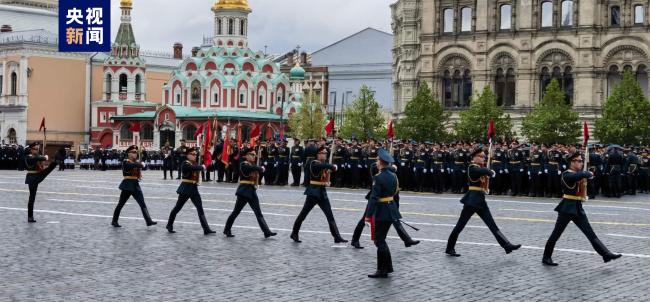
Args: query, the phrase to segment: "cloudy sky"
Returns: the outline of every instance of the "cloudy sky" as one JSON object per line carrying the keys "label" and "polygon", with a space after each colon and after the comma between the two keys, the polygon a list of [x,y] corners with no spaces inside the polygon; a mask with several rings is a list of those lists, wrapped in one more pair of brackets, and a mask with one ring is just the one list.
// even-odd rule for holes
{"label": "cloudy sky", "polygon": [[[253,12],[249,18],[249,46],[254,50],[263,50],[268,45],[268,53],[282,54],[300,45],[303,50],[312,52],[368,27],[390,32],[390,4],[396,0],[248,0]],[[171,52],[173,42],[182,42],[187,53],[191,47],[200,45],[203,36],[212,36],[213,14],[210,9],[215,0],[134,0],[134,9],[132,13],[132,21],[136,38],[142,49]],[[112,35],[114,39],[120,20],[119,0],[112,0]]]}

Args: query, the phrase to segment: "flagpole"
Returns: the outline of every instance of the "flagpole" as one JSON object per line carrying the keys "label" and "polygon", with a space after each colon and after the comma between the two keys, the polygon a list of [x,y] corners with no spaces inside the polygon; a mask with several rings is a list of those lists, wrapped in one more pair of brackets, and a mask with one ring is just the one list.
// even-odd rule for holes
{"label": "flagpole", "polygon": [[[588,127],[586,121],[584,123],[583,131],[585,150],[585,152],[583,164],[583,171],[587,172],[588,171],[589,159],[588,138],[589,139]],[[586,201],[588,200],[588,180],[585,180],[583,186],[585,202]]]}

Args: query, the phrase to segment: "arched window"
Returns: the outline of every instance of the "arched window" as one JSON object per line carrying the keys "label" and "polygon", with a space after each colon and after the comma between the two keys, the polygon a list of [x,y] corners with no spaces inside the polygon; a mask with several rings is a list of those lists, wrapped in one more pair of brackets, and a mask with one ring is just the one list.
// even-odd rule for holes
{"label": "arched window", "polygon": [[129,123],[124,123],[120,129],[120,134],[121,140],[132,140],[133,138],[133,134],[129,129],[131,128],[131,124]]}
{"label": "arched window", "polygon": [[467,107],[469,105],[472,92],[472,81],[469,61],[464,58],[459,56],[454,56],[446,60],[441,66],[442,68],[441,74],[442,94],[443,102],[446,107],[455,108]]}
{"label": "arched window", "polygon": [[568,105],[572,103],[574,91],[574,85],[572,72],[572,68],[568,65],[564,70],[563,79],[561,87],[565,93],[565,103]]}
{"label": "arched window", "polygon": [[106,99],[110,99],[111,98],[112,86],[112,75],[108,74],[106,75],[105,84],[105,89]]}
{"label": "arched window", "polygon": [[153,126],[149,124],[146,124],[142,126],[140,130],[140,139],[143,140],[153,140]]}
{"label": "arched window", "polygon": [[612,94],[614,88],[620,83],[621,79],[621,74],[620,74],[618,66],[614,65],[609,68],[607,75],[607,94],[608,96]]}
{"label": "arched window", "polygon": [[242,106],[246,104],[245,101],[246,103],[245,97],[245,93],[242,91],[241,90],[239,97],[239,105],[241,105]]}
{"label": "arched window", "polygon": [[443,102],[446,108],[447,107],[453,107],[452,93],[451,78],[450,71],[445,69],[442,80],[443,94]]}
{"label": "arched window", "polygon": [[223,33],[223,22],[221,18],[218,18],[217,21],[217,33],[218,35],[222,35]]}
{"label": "arched window", "polygon": [[539,99],[543,98],[544,92],[545,94],[546,87],[550,84],[551,78],[548,67],[543,67],[540,74],[540,94],[541,98]]}
{"label": "arched window", "polygon": [[565,94],[565,104],[571,104],[573,98],[574,90],[572,69],[569,65],[563,69],[557,66],[554,66],[551,74],[549,74],[549,69],[546,67],[542,68],[540,76],[540,85],[541,91],[540,96],[541,96],[540,100],[543,99],[544,94],[547,87],[550,83],[552,79],[556,79],[561,89]]}
{"label": "arched window", "polygon": [[135,78],[135,93],[136,95],[140,95],[142,92],[142,88],[141,77],[138,73]]}
{"label": "arched window", "polygon": [[620,26],[621,24],[620,7],[618,6],[612,6],[610,10],[610,25],[613,26]]}
{"label": "arched window", "polygon": [[550,1],[543,1],[541,5],[541,27],[545,28],[552,27],[553,25],[553,3]]}
{"label": "arched window", "polygon": [[119,79],[119,91],[122,95],[122,93],[127,93],[127,87],[128,83],[127,76],[126,74],[120,74]]}
{"label": "arched window", "polygon": [[16,132],[14,128],[10,128],[8,132],[8,136],[9,144],[17,144],[17,136]]}
{"label": "arched window", "polygon": [[471,32],[472,30],[472,8],[468,7],[465,7],[461,9],[461,16],[462,14],[461,21],[461,32]]}
{"label": "arched window", "polygon": [[648,94],[648,76],[647,69],[645,65],[639,65],[637,68],[636,75],[636,79],[644,94],[646,97]]}
{"label": "arched window", "polygon": [[452,33],[453,31],[454,19],[453,21],[454,15],[453,9],[448,8],[443,10],[443,32],[446,33]]}
{"label": "arched window", "polygon": [[176,86],[174,89],[174,100],[173,104],[176,105],[182,105],[181,98],[181,90],[180,86]]}
{"label": "arched window", "polygon": [[564,0],[566,1],[562,1],[561,8],[562,8],[561,13],[561,26],[572,26],[573,24],[573,1],[569,0]]}
{"label": "arched window", "polygon": [[645,10],[643,5],[635,5],[634,8],[634,23],[637,24],[644,24],[645,18]]}
{"label": "arched window", "polygon": [[241,19],[240,22],[240,36],[244,36],[246,32],[246,23],[245,19]]}
{"label": "arched window", "polygon": [[194,80],[191,85],[191,102],[194,103],[200,103],[201,101],[201,86],[199,81],[198,80]]}
{"label": "arched window", "polygon": [[193,137],[197,130],[195,126],[191,124],[189,124],[183,128],[183,139],[187,140],[188,141],[193,141],[197,138]]}
{"label": "arched window", "polygon": [[13,72],[12,71],[10,80],[11,80],[10,86],[11,92],[10,90],[10,95],[15,96],[17,95],[17,76],[16,72]]}
{"label": "arched window", "polygon": [[503,68],[498,68],[495,79],[495,89],[497,97],[497,106],[513,106],[515,103],[515,73],[513,68],[508,68],[505,72]]}
{"label": "arched window", "polygon": [[220,87],[215,84],[213,84],[211,91],[212,92],[211,99],[211,104],[214,105],[219,105],[220,103]]}
{"label": "arched window", "polygon": [[259,90],[258,105],[259,106],[261,107],[265,107],[265,101],[266,91],[264,89],[260,89],[262,90]]}
{"label": "arched window", "polygon": [[507,30],[511,29],[512,19],[512,6],[509,4],[505,4],[500,6],[500,24],[499,29],[502,30]]}
{"label": "arched window", "polygon": [[234,35],[234,31],[235,21],[233,18],[230,18],[228,24],[228,34],[230,35]]}

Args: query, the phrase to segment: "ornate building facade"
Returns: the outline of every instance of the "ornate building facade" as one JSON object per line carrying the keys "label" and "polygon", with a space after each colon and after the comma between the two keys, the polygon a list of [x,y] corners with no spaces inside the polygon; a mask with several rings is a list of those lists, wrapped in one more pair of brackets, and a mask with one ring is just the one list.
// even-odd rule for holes
{"label": "ornate building facade", "polygon": [[566,95],[566,101],[586,119],[591,120],[600,114],[601,105],[621,78],[622,70],[632,70],[647,96],[648,93],[648,68],[650,64],[650,24],[648,20],[648,0],[493,0],[489,1],[469,0],[399,0],[391,6],[394,37],[393,58],[393,112],[397,117],[403,112],[407,102],[414,97],[419,83],[427,83],[436,97],[447,110],[458,111],[469,106],[472,94],[489,84],[498,96],[498,105],[504,107],[518,125],[522,117],[543,98],[544,90],[552,79],[557,79]]}

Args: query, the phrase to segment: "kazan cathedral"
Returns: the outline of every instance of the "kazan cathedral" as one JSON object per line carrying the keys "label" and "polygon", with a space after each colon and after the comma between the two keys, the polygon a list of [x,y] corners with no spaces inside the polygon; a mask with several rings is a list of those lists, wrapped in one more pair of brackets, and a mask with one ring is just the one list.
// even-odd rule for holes
{"label": "kazan cathedral", "polygon": [[[281,72],[278,64],[266,58],[263,52],[254,52],[247,46],[248,16],[252,11],[246,0],[217,0],[212,8],[214,15],[214,35],[212,45],[193,48],[191,57],[185,58],[162,88],[162,104],[146,101],[144,87],[146,63],[139,55],[139,47],[136,43],[130,21],[131,0],[121,0],[122,13],[121,22],[111,53],[104,63],[104,100],[93,103],[93,114],[99,117],[93,128],[93,144],[122,148],[134,144],[141,144],[147,148],[159,149],[164,146],[177,146],[183,138],[190,147],[196,143],[194,135],[198,126],[210,119],[217,119],[220,125],[229,124],[229,133],[233,139],[240,128],[243,140],[247,139],[252,129],[259,123],[262,127],[262,139],[277,138],[289,116],[299,110],[305,73],[304,69],[298,65],[291,69],[289,77]],[[139,132],[131,132],[133,124],[139,124]]]}

